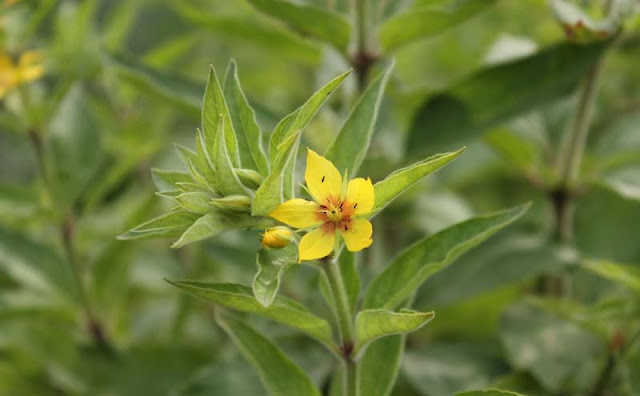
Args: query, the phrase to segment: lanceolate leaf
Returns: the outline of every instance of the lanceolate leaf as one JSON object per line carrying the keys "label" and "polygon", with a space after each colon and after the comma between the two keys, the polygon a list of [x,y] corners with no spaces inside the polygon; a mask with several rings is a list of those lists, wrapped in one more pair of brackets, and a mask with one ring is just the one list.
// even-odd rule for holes
{"label": "lanceolate leaf", "polygon": [[226,231],[253,228],[264,226],[270,224],[268,219],[263,219],[259,217],[253,217],[248,213],[226,211],[215,207],[209,213],[197,219],[189,228],[185,230],[177,241],[172,246],[172,248],[179,248],[185,245],[218,235]]}
{"label": "lanceolate leaf", "polygon": [[586,260],[583,264],[584,268],[601,276],[615,282],[630,288],[636,292],[640,293],[640,271],[635,267],[629,265],[625,265],[608,261],[600,260]]}
{"label": "lanceolate leaf", "polygon": [[258,252],[256,260],[258,270],[253,282],[253,292],[257,301],[267,308],[273,302],[277,294],[282,276],[289,266],[297,263],[298,255],[298,249],[296,243],[292,243],[284,248],[272,248],[262,247]]}
{"label": "lanceolate leaf", "polygon": [[155,70],[120,54],[113,54],[107,59],[111,62],[108,64],[115,69],[120,77],[126,80],[147,92],[170,103],[178,105],[194,114],[198,114],[201,108],[202,88],[202,84],[184,79],[177,76]]}
{"label": "lanceolate leaf", "polygon": [[420,106],[413,121],[408,141],[408,150],[417,156],[428,150],[449,148],[515,116],[571,94],[607,46],[608,42],[589,45],[562,44],[551,47],[528,57],[486,68],[474,74],[445,91],[430,97]]}
{"label": "lanceolate leaf", "polygon": [[428,278],[453,262],[456,258],[485,240],[498,231],[511,223],[521,216],[529,208],[527,204],[491,215],[474,218],[447,228],[414,244],[402,253],[379,275],[372,282],[365,297],[364,308],[380,308],[393,309],[397,307],[405,300]]}
{"label": "lanceolate leaf", "polygon": [[434,311],[424,313],[411,310],[402,310],[398,313],[383,309],[369,309],[361,311],[357,314],[355,322],[355,328],[357,343],[355,352],[356,354],[366,348],[368,344],[377,339],[383,337],[396,334],[412,332],[420,328],[433,319],[435,315]]}
{"label": "lanceolate leaf", "polygon": [[217,315],[216,321],[227,333],[249,361],[258,371],[264,384],[272,395],[299,395],[320,396],[321,394],[306,373],[292,361],[275,345],[259,333],[244,323],[228,316]]}
{"label": "lanceolate leaf", "polygon": [[394,67],[394,61],[387,68],[374,79],[370,86],[366,89],[353,109],[333,142],[327,151],[326,158],[333,162],[337,169],[341,171],[347,169],[349,175],[355,176],[361,164],[368,149],[377,119],[379,109],[389,77]]}
{"label": "lanceolate leaf", "polygon": [[224,137],[231,162],[236,167],[240,167],[239,162],[238,145],[232,122],[229,113],[225,98],[214,68],[211,66],[208,80],[202,104],[202,126],[206,148],[211,154],[216,152],[213,148],[216,143],[216,134],[220,125],[222,125],[224,133]]}
{"label": "lanceolate leaf", "polygon": [[424,177],[430,174],[449,163],[464,151],[464,148],[454,152],[435,155],[405,168],[396,171],[392,173],[383,180],[374,185],[375,201],[373,212],[376,212],[382,209],[405,191]]}
{"label": "lanceolate leaf", "polygon": [[225,144],[225,134],[222,132],[226,130],[224,118],[220,118],[215,143],[215,156],[213,160],[216,172],[215,178],[217,182],[217,185],[223,195],[250,195],[250,190],[244,186],[238,177],[233,166],[232,156],[227,149],[227,144]]}
{"label": "lanceolate leaf", "polygon": [[454,396],[526,396],[519,393],[508,391],[501,390],[497,389],[487,389],[489,390],[471,391],[459,392]]}
{"label": "lanceolate leaf", "polygon": [[124,240],[149,238],[172,237],[179,236],[197,220],[199,216],[184,210],[179,210],[171,212],[148,221],[119,236],[118,239]]}
{"label": "lanceolate leaf", "polygon": [[333,92],[350,73],[351,69],[331,81],[314,94],[305,104],[283,119],[273,132],[270,139],[269,146],[269,153],[271,161],[273,164],[280,150],[279,147],[293,135],[297,131],[305,128],[308,123],[316,113],[320,107]]}
{"label": "lanceolate leaf", "polygon": [[265,215],[275,208],[283,201],[284,179],[286,175],[285,168],[297,147],[300,137],[300,133],[291,136],[291,137],[281,145],[278,155],[269,175],[258,189],[255,195],[252,206],[252,211],[253,215]]}
{"label": "lanceolate leaf", "polygon": [[238,142],[239,153],[242,166],[245,168],[254,169],[260,172],[263,176],[267,176],[269,169],[268,162],[263,147],[262,136],[262,132],[256,120],[255,114],[243,92],[238,75],[236,63],[232,60],[229,64],[225,75],[224,86],[224,94],[226,98],[229,111]]}
{"label": "lanceolate leaf", "polygon": [[332,44],[339,49],[344,50],[349,43],[350,35],[350,23],[346,18],[339,14],[311,5],[296,3],[286,0],[248,0],[251,4],[259,10],[267,14],[279,19],[294,29]]}
{"label": "lanceolate leaf", "polygon": [[447,29],[459,24],[473,17],[495,3],[495,0],[464,0],[455,2],[455,5],[441,6],[425,6],[421,8],[410,8],[405,12],[397,15],[389,19],[381,26],[379,35],[382,46],[387,50],[397,48],[410,43],[413,41],[423,39],[443,32]]}
{"label": "lanceolate leaf", "polygon": [[391,392],[397,376],[402,358],[405,340],[406,335],[402,334],[382,338],[375,341],[367,348],[359,363],[360,368],[359,373],[360,394],[370,396],[388,396]]}
{"label": "lanceolate leaf", "polygon": [[209,283],[189,281],[166,281],[188,293],[228,308],[244,312],[256,313],[297,329],[307,334],[328,346],[333,345],[332,332],[328,322],[312,314],[302,305],[292,300],[282,297],[277,297],[269,307],[264,306],[255,299],[250,288],[240,285],[232,284]]}
{"label": "lanceolate leaf", "polygon": [[176,183],[183,182],[190,183],[194,182],[192,178],[189,174],[184,172],[170,171],[162,170],[153,168],[151,169],[153,181],[158,191],[165,191],[172,190],[176,188]]}

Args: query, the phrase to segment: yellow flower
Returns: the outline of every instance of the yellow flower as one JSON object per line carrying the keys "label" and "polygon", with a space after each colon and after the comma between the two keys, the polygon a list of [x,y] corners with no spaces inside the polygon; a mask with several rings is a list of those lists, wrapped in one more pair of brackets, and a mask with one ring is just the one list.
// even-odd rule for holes
{"label": "yellow flower", "polygon": [[289,228],[281,226],[270,228],[265,230],[264,234],[262,234],[262,245],[269,248],[282,248],[288,246],[293,240],[293,234]]}
{"label": "yellow flower", "polygon": [[268,215],[292,227],[302,229],[316,227],[302,238],[299,244],[299,261],[319,259],[327,256],[333,251],[336,244],[336,234],[342,236],[349,251],[359,251],[370,246],[372,242],[372,224],[362,216],[371,212],[374,204],[374,190],[370,179],[359,178],[351,179],[345,189],[343,183],[342,176],[332,163],[308,148],[305,179],[308,190],[315,202],[297,198],[284,202]]}
{"label": "yellow flower", "polygon": [[9,55],[5,54],[0,54],[0,100],[9,91],[20,84],[35,80],[41,77],[44,73],[44,69],[41,62],[42,56],[41,52],[37,51],[26,51],[19,57],[17,65]]}

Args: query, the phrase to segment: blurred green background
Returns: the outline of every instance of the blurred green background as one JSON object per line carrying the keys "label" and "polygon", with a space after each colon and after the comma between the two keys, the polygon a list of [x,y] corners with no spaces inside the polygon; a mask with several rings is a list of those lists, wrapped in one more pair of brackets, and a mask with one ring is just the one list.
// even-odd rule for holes
{"label": "blurred green background", "polygon": [[[395,169],[438,152],[468,147],[454,163],[421,183],[375,219],[374,245],[357,257],[364,285],[404,248],[416,240],[469,217],[530,201],[534,204],[525,217],[432,278],[421,289],[413,305],[420,310],[436,310],[436,320],[410,336],[393,395],[450,395],[462,390],[494,386],[534,395],[596,395],[640,395],[640,346],[633,342],[639,330],[640,252],[640,33],[637,15],[625,15],[625,22],[600,34],[570,35],[572,15],[556,15],[547,0],[488,0],[465,16],[457,12],[460,0],[368,1],[365,52],[372,59],[363,72],[355,39],[340,49],[241,0],[5,1],[0,13],[2,55],[14,60],[29,49],[41,51],[44,76],[10,88],[0,103],[0,395],[265,395],[258,376],[213,321],[209,305],[185,295],[162,280],[180,278],[252,284],[259,233],[238,231],[173,251],[168,240],[118,241],[116,235],[168,209],[155,194],[150,168],[183,169],[173,143],[193,147],[194,130],[200,125],[200,104],[210,63],[222,75],[230,59],[236,59],[243,87],[265,132],[330,79],[354,66],[356,70],[315,117],[303,135],[303,146],[323,151],[332,140],[365,83],[392,58],[397,62],[383,101],[373,140],[361,172],[377,181]],[[562,137],[570,129],[580,83],[607,50],[584,157],[575,190],[575,215],[572,238],[558,238],[553,202],[560,182],[557,167]],[[247,316],[313,377],[317,385],[328,392],[334,360],[321,346],[277,324]],[[331,315],[320,295],[317,272],[302,266],[286,273],[281,292],[300,301],[323,316]],[[414,26],[399,18],[399,27],[386,22],[435,6],[450,6],[451,12],[420,18],[418,25],[435,29],[400,41]],[[348,0],[310,0],[296,2],[341,14],[355,32],[352,5]],[[610,281],[584,268],[586,260],[622,263],[623,275],[606,271]],[[601,20],[600,1],[573,1],[596,20]]]}

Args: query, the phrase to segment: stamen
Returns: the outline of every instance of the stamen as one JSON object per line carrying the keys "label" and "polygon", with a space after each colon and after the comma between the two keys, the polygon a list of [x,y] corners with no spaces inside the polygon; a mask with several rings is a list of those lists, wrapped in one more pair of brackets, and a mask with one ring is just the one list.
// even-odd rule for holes
{"label": "stamen", "polygon": [[345,223],[344,228],[345,229],[343,230],[348,231],[348,227]]}

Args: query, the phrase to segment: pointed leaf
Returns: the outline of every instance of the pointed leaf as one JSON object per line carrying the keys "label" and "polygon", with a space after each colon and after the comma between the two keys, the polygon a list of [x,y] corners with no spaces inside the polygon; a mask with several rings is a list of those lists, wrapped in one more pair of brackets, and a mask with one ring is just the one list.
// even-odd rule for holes
{"label": "pointed leaf", "polygon": [[249,361],[258,371],[263,382],[271,395],[299,395],[320,396],[321,394],[306,373],[292,361],[274,344],[252,328],[240,321],[227,316],[218,315],[216,321],[227,333]]}
{"label": "pointed leaf", "polygon": [[465,149],[463,148],[455,152],[439,154],[433,156],[405,168],[396,171],[392,173],[383,180],[374,185],[375,201],[373,212],[376,212],[382,209],[409,188],[426,176],[446,165],[462,153]]}
{"label": "pointed leaf", "polygon": [[258,270],[253,282],[253,293],[257,301],[267,308],[273,302],[277,294],[280,284],[281,277],[289,266],[297,263],[298,257],[298,251],[296,243],[292,243],[283,248],[273,248],[262,247],[258,252],[256,262],[257,262]]}
{"label": "pointed leaf", "polygon": [[331,94],[351,72],[351,69],[335,78],[311,96],[309,100],[299,108],[289,115],[284,118],[276,127],[271,136],[269,144],[269,154],[273,165],[280,150],[280,146],[292,136],[296,131],[304,129],[308,123],[318,110]]}
{"label": "pointed leaf", "polygon": [[393,309],[397,307],[421,286],[423,282],[435,273],[446,267],[462,254],[479,244],[501,229],[510,224],[522,215],[528,209],[529,203],[514,208],[489,215],[474,218],[447,228],[416,243],[402,253],[380,274],[371,283],[365,297],[365,308],[382,308]]}
{"label": "pointed leaf", "polygon": [[144,65],[138,61],[120,54],[112,54],[108,56],[109,66],[113,67],[121,78],[125,79],[139,88],[172,104],[177,105],[184,109],[189,111],[194,114],[198,114],[201,108],[202,88],[202,84],[192,81],[187,80],[178,76],[159,71]]}
{"label": "pointed leaf", "polygon": [[172,248],[179,248],[185,245],[218,235],[231,230],[248,229],[261,226],[263,219],[259,218],[253,217],[247,213],[228,211],[222,210],[218,208],[213,208],[210,212],[196,220],[180,237],[172,246]]}
{"label": "pointed leaf", "polygon": [[288,298],[278,296],[269,307],[265,307],[258,302],[253,295],[251,289],[242,285],[198,282],[190,281],[166,281],[188,293],[228,308],[244,312],[256,313],[304,332],[327,346],[333,345],[332,332],[328,322],[312,314],[302,305]]}
{"label": "pointed leaf", "polygon": [[605,278],[625,286],[639,293],[640,293],[640,271],[636,267],[603,260],[586,260],[582,263],[584,268]]}
{"label": "pointed leaf", "polygon": [[457,25],[473,17],[495,3],[495,0],[461,0],[463,1],[452,2],[445,7],[425,6],[421,8],[409,8],[406,12],[393,16],[382,24],[379,35],[382,46],[388,51],[410,43],[413,41],[423,39],[443,32],[447,29]]}
{"label": "pointed leaf", "polygon": [[175,237],[180,235],[194,223],[198,219],[198,215],[182,210],[178,210],[163,215],[148,221],[119,236],[118,239],[123,240],[152,238]]}
{"label": "pointed leaf", "polygon": [[403,334],[386,337],[377,340],[369,345],[359,363],[359,379],[360,394],[370,396],[388,396],[391,392],[400,368],[406,335]]}
{"label": "pointed leaf", "polygon": [[340,170],[347,169],[350,176],[355,176],[367,152],[377,119],[379,109],[389,77],[396,62],[392,62],[388,67],[375,78],[362,95],[352,110],[337,136],[330,146],[325,156]]}
{"label": "pointed leaf", "polygon": [[455,396],[525,396],[525,395],[515,392],[496,389],[487,389],[489,390],[473,391],[457,392]]}
{"label": "pointed leaf", "polygon": [[300,132],[293,135],[286,141],[282,145],[279,153],[269,175],[258,189],[255,195],[252,206],[252,211],[253,215],[265,215],[277,207],[284,200],[284,179],[286,175],[285,171],[288,163],[293,155],[297,150],[300,137]]}
{"label": "pointed leaf", "polygon": [[437,95],[430,95],[418,109],[412,123],[407,141],[407,148],[410,155],[423,156],[425,152],[436,150],[447,150],[482,134],[486,130],[507,121],[516,116],[548,104],[553,101],[571,95],[582,80],[586,72],[593,66],[607,46],[609,42],[589,45],[561,44],[543,50],[532,55],[509,62],[486,67]]}
{"label": "pointed leaf", "polygon": [[232,60],[229,65],[225,74],[224,87],[224,94],[227,100],[227,104],[238,142],[238,147],[241,165],[245,168],[255,169],[260,172],[263,176],[267,176],[269,172],[269,165],[263,147],[263,141],[262,132],[256,120],[255,113],[244,94],[238,75],[236,63]]}
{"label": "pointed leaf", "polygon": [[394,312],[383,309],[369,309],[358,312],[355,322],[355,328],[357,343],[355,351],[356,355],[367,347],[369,343],[379,338],[396,334],[407,333],[417,330],[433,319],[435,315],[433,311],[424,313],[411,310],[400,310],[400,312]]}
{"label": "pointed leaf", "polygon": [[251,191],[244,186],[237,175],[233,166],[232,159],[225,142],[225,134],[223,134],[225,121],[222,117],[219,121],[218,131],[216,137],[215,146],[215,156],[213,160],[216,172],[216,182],[221,194],[226,195],[249,195]]}
{"label": "pointed leaf", "polygon": [[[238,145],[225,98],[214,68],[211,66],[208,80],[202,104],[202,127],[204,134],[205,149],[212,153],[217,153],[213,148],[215,146],[217,133],[224,131],[223,135],[227,150],[232,163],[235,167],[239,167],[239,162]],[[218,131],[219,125],[223,127],[221,131]]]}
{"label": "pointed leaf", "polygon": [[152,174],[152,178],[157,190],[160,191],[167,191],[175,189],[176,183],[183,182],[192,183],[193,181],[192,177],[188,173],[175,171],[169,171],[152,168],[151,170]]}
{"label": "pointed leaf", "polygon": [[342,50],[346,49],[349,42],[351,26],[348,20],[340,14],[312,5],[296,3],[286,0],[247,0],[257,9],[282,21],[294,29],[306,35],[312,36],[332,44],[337,48]]}

